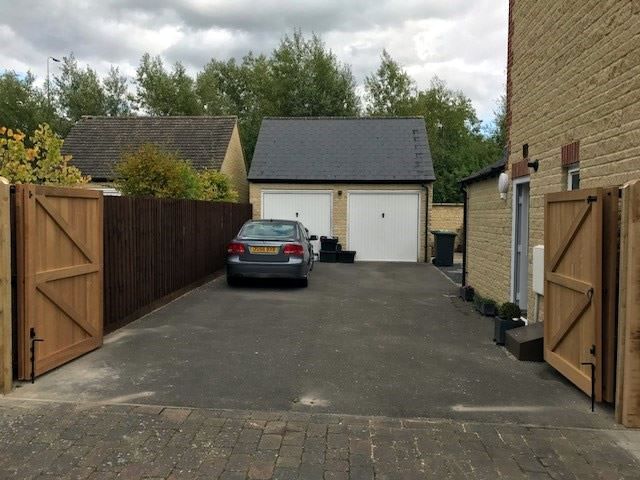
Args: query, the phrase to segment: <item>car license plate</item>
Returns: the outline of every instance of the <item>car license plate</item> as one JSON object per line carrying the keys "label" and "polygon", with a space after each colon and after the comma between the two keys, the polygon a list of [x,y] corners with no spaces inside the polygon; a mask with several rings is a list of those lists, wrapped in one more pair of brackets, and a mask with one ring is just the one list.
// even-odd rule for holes
{"label": "car license plate", "polygon": [[278,247],[272,246],[250,246],[249,249],[250,253],[255,254],[277,254],[278,250]]}

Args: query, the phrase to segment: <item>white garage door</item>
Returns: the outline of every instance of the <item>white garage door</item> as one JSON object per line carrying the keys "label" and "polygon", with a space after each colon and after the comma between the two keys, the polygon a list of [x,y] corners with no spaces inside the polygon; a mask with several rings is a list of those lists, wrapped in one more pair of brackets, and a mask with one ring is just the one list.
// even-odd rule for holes
{"label": "white garage door", "polygon": [[377,192],[349,192],[348,203],[348,239],[349,249],[357,251],[356,260],[381,261],[408,261],[415,262],[418,258],[419,234],[419,192],[387,192],[379,191]]}
{"label": "white garage door", "polygon": [[[262,219],[298,220],[309,230],[311,235],[332,236],[331,221],[331,201],[332,197],[330,192],[305,192],[263,191],[262,198]],[[319,243],[314,246],[315,252],[319,251]]]}

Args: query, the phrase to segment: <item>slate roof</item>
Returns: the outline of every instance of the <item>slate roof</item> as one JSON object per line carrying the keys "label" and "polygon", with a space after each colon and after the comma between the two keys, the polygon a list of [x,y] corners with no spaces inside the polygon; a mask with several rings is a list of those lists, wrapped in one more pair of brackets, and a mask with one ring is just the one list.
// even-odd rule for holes
{"label": "slate roof", "polygon": [[504,170],[506,164],[507,158],[506,149],[501,159],[481,169],[462,179],[459,183],[465,185],[479,181],[488,178],[499,176]]}
{"label": "slate roof", "polygon": [[329,182],[414,183],[429,182],[435,179],[424,119],[420,117],[385,117],[381,118],[345,117],[323,117],[277,118],[263,119],[248,178],[252,181],[269,182]]}
{"label": "slate roof", "polygon": [[114,178],[113,167],[120,159],[123,153],[135,149],[144,143],[152,143],[169,150],[178,152],[184,159],[188,160],[198,169],[209,168],[219,170],[223,161],[238,117],[232,116],[189,116],[117,117],[86,116],[80,119],[72,128],[65,140],[62,153],[73,155],[72,164],[78,167],[85,175],[89,175],[95,180],[110,180]]}

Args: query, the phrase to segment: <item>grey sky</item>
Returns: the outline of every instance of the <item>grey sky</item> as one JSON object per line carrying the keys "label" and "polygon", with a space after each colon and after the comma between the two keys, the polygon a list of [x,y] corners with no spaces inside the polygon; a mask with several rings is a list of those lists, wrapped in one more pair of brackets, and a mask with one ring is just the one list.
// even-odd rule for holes
{"label": "grey sky", "polygon": [[404,65],[420,87],[426,87],[434,74],[444,79],[451,87],[461,89],[472,99],[481,118],[490,120],[497,99],[504,90],[506,68],[507,0],[152,0],[49,0],[44,2],[35,0],[0,0],[0,43],[6,47],[0,50],[0,69],[11,69],[21,72],[30,70],[41,79],[45,76],[47,55],[62,56],[73,51],[81,64],[89,64],[101,73],[106,72],[111,64],[119,65],[124,74],[133,75],[141,55],[146,51],[160,55],[168,62],[182,61],[192,73],[197,71],[211,58],[241,57],[250,50],[266,54],[275,47],[284,34],[300,27],[305,34],[319,33],[341,61],[350,64],[359,83],[376,68],[383,48]]}

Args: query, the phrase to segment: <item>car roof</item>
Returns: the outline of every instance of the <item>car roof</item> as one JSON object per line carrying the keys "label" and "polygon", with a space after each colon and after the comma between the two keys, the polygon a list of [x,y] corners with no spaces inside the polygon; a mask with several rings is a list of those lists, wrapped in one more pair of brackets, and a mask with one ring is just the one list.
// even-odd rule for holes
{"label": "car roof", "polygon": [[254,220],[250,220],[246,222],[247,224],[252,223],[276,223],[291,224],[293,225],[298,224],[301,222],[291,220],[269,219],[258,219]]}

